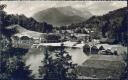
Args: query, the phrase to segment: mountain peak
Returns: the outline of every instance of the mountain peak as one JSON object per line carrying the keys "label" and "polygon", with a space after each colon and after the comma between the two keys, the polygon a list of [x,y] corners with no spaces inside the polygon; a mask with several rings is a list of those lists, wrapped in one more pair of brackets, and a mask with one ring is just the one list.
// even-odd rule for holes
{"label": "mountain peak", "polygon": [[85,13],[70,6],[65,6],[63,7],[55,7],[49,8],[45,10],[43,10],[39,12],[36,13],[36,15],[35,13],[33,17],[38,21],[41,22],[45,21],[46,22],[54,25],[55,26],[59,26],[68,25],[74,23],[76,23],[87,20],[89,18],[91,18],[89,17],[93,15],[91,13],[87,11],[87,14],[85,11]]}

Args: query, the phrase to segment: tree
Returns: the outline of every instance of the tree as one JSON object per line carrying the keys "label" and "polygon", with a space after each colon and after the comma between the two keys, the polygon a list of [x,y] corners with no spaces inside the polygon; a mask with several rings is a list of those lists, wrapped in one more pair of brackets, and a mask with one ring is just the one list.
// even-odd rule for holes
{"label": "tree", "polygon": [[32,80],[34,77],[34,75],[31,75],[31,72],[33,71],[29,70],[29,66],[26,66],[22,59],[19,57],[14,56],[14,59],[13,57],[9,63],[9,69],[11,73],[9,74],[11,74],[9,78],[13,80]]}
{"label": "tree", "polygon": [[0,6],[0,10],[2,10],[8,6],[5,4],[1,4]]}
{"label": "tree", "polygon": [[109,36],[107,35],[106,34],[109,29],[110,29],[111,25],[111,23],[109,19],[107,19],[106,22],[102,28],[102,36],[106,38],[107,37]]}
{"label": "tree", "polygon": [[24,28],[28,29],[29,30],[40,32],[52,32],[53,28],[53,26],[52,25],[45,22],[38,22],[33,18],[31,17],[29,18],[24,15],[18,15],[10,14],[6,14],[6,11],[5,13],[4,8],[7,6],[3,5],[0,5],[0,28],[3,30],[0,30],[8,35],[10,34],[7,34],[13,32],[14,34],[15,30],[14,32],[13,30],[7,33],[5,30],[6,27],[8,26],[17,24]]}
{"label": "tree", "polygon": [[[22,58],[18,58],[24,56],[20,54],[20,55],[17,53],[22,53],[21,51],[20,51],[21,49],[17,49],[12,47],[11,38],[10,39],[11,35],[9,37],[7,33],[11,33],[7,31],[5,27],[6,27],[5,19],[6,13],[2,10],[4,9],[0,10],[0,80],[32,80],[33,77],[29,74],[31,74],[31,71],[30,71],[28,66],[25,65],[24,61],[22,61]],[[22,49],[22,50],[24,54],[24,52],[26,52],[26,50],[24,51],[24,49]]]}
{"label": "tree", "polygon": [[122,26],[120,30],[120,33],[122,33],[121,36],[118,37],[121,37],[122,44],[125,44],[123,45],[128,46],[128,41],[127,43],[128,39],[128,15],[127,17],[128,12],[127,10],[123,18],[122,22]]}
{"label": "tree", "polygon": [[24,54],[23,53],[28,51],[23,49],[12,48],[10,44],[11,43],[8,39],[7,37],[2,34],[0,37],[0,45],[1,43],[0,52],[0,80],[6,80],[4,79],[9,80],[32,80],[33,78],[33,76],[31,76],[31,70],[29,70],[29,66],[26,66],[24,62],[21,57],[22,57],[22,55],[18,53],[20,53]]}
{"label": "tree", "polygon": [[55,52],[54,58],[51,56],[50,55],[47,50],[46,48],[45,53],[45,55],[44,53],[45,57],[43,62],[44,64],[44,66],[40,66],[40,67],[39,71],[41,76],[43,75],[43,70],[46,70],[44,71],[44,75],[43,79],[46,80],[61,80],[76,79],[77,77],[76,72],[75,67],[76,69],[77,64],[73,64],[71,60],[71,56],[68,54],[69,53],[65,51],[64,48],[63,44],[61,44],[60,49],[59,51]]}
{"label": "tree", "polygon": [[122,80],[128,80],[128,53],[126,52],[124,52],[123,58],[126,64],[124,71],[123,73],[122,71],[122,74],[120,78]]}

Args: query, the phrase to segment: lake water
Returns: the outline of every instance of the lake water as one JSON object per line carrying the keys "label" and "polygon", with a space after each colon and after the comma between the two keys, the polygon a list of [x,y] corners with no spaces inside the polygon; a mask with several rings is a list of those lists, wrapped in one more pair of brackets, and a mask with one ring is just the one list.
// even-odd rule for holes
{"label": "lake water", "polygon": [[[36,75],[37,76],[38,76],[38,72],[39,66],[44,65],[40,62],[42,61],[44,57],[43,52],[43,50],[35,49],[30,49],[28,53],[26,54],[24,58],[25,58],[26,64],[26,65],[30,65],[30,69],[34,71],[32,73]],[[83,52],[83,48],[74,48],[76,49],[72,48],[67,48],[65,49],[68,53],[69,51],[69,53],[72,57],[73,64],[74,63],[78,63],[76,64],[80,65],[86,60],[90,57],[88,56]]]}

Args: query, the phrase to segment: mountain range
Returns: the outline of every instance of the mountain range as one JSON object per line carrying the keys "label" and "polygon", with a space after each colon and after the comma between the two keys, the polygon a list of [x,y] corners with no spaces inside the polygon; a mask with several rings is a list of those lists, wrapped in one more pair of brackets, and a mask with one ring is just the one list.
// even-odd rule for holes
{"label": "mountain range", "polygon": [[61,26],[68,25],[74,23],[78,23],[86,20],[90,18],[92,15],[90,12],[83,10],[85,11],[81,11],[71,7],[72,6],[68,6],[64,7],[57,7],[49,8],[45,10],[40,11],[34,14],[33,17],[35,19],[40,22],[46,22],[55,26]]}

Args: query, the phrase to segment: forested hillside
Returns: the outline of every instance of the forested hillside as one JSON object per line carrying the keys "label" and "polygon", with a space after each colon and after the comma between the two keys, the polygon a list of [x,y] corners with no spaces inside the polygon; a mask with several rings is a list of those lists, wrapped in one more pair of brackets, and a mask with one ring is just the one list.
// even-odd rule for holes
{"label": "forested hillside", "polygon": [[29,18],[25,17],[27,16],[22,15],[18,15],[8,14],[2,10],[1,12],[0,10],[1,20],[1,29],[4,29],[0,31],[2,31],[6,33],[5,29],[4,31],[5,27],[15,24],[17,24],[29,30],[40,32],[52,32],[53,26],[50,24],[45,23],[47,22],[38,22],[32,18],[31,17]]}
{"label": "forested hillside", "polygon": [[87,20],[87,21],[75,24],[71,24],[70,26],[67,26],[67,29],[79,29],[88,28],[94,31],[95,31],[96,34],[94,35],[98,35],[96,36],[100,35],[100,32],[102,32],[102,37],[111,39],[115,39],[119,42],[124,42],[126,43],[128,35],[127,30],[127,22],[128,20],[126,16],[127,14],[126,10],[128,9],[125,7],[123,8],[122,8],[109,12],[109,13],[102,16],[94,16]]}

